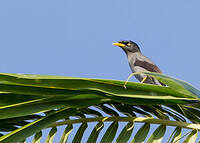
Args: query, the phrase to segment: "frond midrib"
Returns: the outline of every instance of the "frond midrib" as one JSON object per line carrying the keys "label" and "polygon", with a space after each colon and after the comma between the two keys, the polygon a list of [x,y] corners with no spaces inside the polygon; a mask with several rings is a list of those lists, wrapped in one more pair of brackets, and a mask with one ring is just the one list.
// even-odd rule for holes
{"label": "frond midrib", "polygon": [[172,126],[179,127],[187,129],[193,129],[200,130],[200,124],[189,123],[180,121],[175,121],[163,119],[157,119],[150,117],[98,117],[94,118],[85,118],[70,120],[60,121],[62,122],[57,122],[49,126],[48,128],[70,124],[86,123],[93,122],[134,122],[145,123],[156,124],[160,124],[168,126]]}

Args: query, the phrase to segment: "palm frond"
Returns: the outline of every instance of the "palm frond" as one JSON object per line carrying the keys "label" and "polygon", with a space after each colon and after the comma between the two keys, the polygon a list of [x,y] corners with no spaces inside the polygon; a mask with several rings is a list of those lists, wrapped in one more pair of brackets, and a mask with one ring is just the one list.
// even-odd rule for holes
{"label": "palm frond", "polygon": [[[50,76],[32,75],[6,74],[2,73],[0,77],[0,133],[4,134],[0,138],[0,142],[5,143],[20,141],[22,142],[30,136],[35,134],[33,142],[39,142],[43,135],[42,129],[51,128],[45,142],[52,142],[57,132],[57,127],[67,125],[60,139],[60,143],[67,141],[69,136],[73,136],[73,142],[80,142],[85,136],[89,123],[97,123],[91,129],[91,134],[87,137],[87,142],[95,142],[98,140],[101,142],[125,142],[129,141],[136,142],[140,142],[144,141],[151,142],[160,142],[166,135],[166,129],[170,126],[176,127],[168,137],[168,142],[179,142],[181,138],[181,134],[182,130],[191,130],[183,139],[190,142],[194,142],[200,129],[200,114],[199,99],[200,91],[189,84],[183,81],[160,74],[152,73],[145,73],[158,79],[168,86],[166,87],[132,82],[128,82],[125,90],[124,85],[125,81],[98,79],[76,78],[68,77]],[[81,124],[77,131],[72,135],[74,127],[76,123]],[[153,123],[159,125],[152,134],[150,131],[156,127],[152,127]],[[144,123],[139,128],[137,133],[134,125]],[[120,125],[121,123],[127,123],[122,128]],[[106,123],[112,123],[108,126],[105,126]],[[100,132],[102,136],[100,139]]]}

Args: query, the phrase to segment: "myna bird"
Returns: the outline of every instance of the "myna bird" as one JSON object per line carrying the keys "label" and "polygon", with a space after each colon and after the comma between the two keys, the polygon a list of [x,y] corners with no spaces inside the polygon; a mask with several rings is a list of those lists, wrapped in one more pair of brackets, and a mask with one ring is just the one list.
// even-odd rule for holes
{"label": "myna bird", "polygon": [[[139,47],[135,42],[131,41],[120,41],[116,43],[113,43],[113,45],[118,46],[123,49],[123,50],[126,54],[128,58],[128,62],[131,69],[133,73],[136,72],[152,72],[161,73],[161,71],[150,59],[143,55],[142,55],[141,51]],[[165,86],[163,83],[157,80],[156,79],[149,76],[147,76],[144,74],[138,74],[140,75],[135,75],[135,76],[140,82],[145,83],[160,85]]]}

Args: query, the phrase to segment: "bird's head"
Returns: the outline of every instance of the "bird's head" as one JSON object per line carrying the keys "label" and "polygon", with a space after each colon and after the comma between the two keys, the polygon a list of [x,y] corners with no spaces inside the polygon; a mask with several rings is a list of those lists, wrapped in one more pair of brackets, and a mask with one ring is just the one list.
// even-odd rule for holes
{"label": "bird's head", "polygon": [[122,48],[126,53],[130,53],[129,52],[131,53],[140,52],[140,48],[139,47],[135,42],[131,41],[122,40],[124,41],[120,41],[116,43],[111,44],[117,46],[118,46]]}

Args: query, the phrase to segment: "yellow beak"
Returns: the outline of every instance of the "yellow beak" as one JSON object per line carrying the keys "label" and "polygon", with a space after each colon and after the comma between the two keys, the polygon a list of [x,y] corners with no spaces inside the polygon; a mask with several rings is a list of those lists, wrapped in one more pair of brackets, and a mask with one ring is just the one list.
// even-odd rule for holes
{"label": "yellow beak", "polygon": [[113,45],[121,47],[125,47],[125,45],[121,43],[115,43],[111,44]]}

